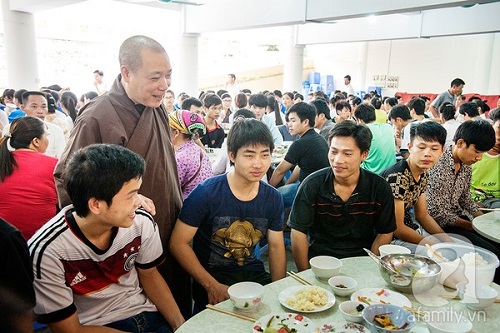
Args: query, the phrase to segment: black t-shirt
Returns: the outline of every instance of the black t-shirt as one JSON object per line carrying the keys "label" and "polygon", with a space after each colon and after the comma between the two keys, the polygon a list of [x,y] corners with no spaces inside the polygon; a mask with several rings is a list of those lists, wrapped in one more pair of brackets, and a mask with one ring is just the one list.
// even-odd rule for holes
{"label": "black t-shirt", "polygon": [[377,234],[386,234],[396,231],[396,226],[394,207],[394,202],[389,185],[383,178],[367,170],[360,169],[360,177],[357,185],[352,194],[346,202],[336,195],[333,186],[334,175],[332,169],[328,167],[313,173],[302,182],[294,201],[288,226],[310,236],[309,258],[319,255],[328,255],[340,258],[367,255],[362,248],[370,248]]}
{"label": "black t-shirt", "polygon": [[300,169],[299,180],[302,181],[310,174],[316,171],[329,166],[328,153],[328,145],[322,136],[316,133],[314,129],[310,129],[300,137],[300,139],[292,143],[284,159],[288,162],[295,165],[299,165]]}
{"label": "black t-shirt", "polygon": [[223,142],[225,137],[225,133],[222,127],[220,127],[218,123],[216,128],[212,130],[207,130],[206,134],[201,138],[201,140],[202,144],[209,147],[210,148],[221,148]]}
{"label": "black t-shirt", "polygon": [[20,232],[13,226],[0,218],[0,253],[2,254],[3,268],[0,274],[0,322],[12,315],[23,313],[35,307],[35,294],[33,286],[34,275],[26,241]]}

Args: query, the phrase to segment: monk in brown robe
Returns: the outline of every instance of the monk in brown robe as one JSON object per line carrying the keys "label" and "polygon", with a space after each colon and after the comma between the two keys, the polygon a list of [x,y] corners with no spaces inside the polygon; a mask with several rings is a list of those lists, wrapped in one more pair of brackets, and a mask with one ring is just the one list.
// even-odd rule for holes
{"label": "monk in brown robe", "polygon": [[119,144],[141,155],[146,160],[146,170],[140,192],[146,197],[143,206],[149,206],[154,217],[158,225],[167,260],[159,269],[169,286],[185,318],[190,318],[192,306],[189,277],[170,254],[168,248],[171,232],[182,204],[182,197],[178,177],[174,150],[170,137],[170,129],[168,116],[162,104],[163,98],[171,83],[171,75],[172,69],[168,55],[165,50],[157,41],[145,36],[133,36],[124,41],[119,50],[120,73],[109,91],[90,102],[81,109],[64,152],[54,172],[56,181],[60,207],[70,204],[69,198],[63,187],[62,174],[68,159],[73,152],[90,144],[101,143]]}

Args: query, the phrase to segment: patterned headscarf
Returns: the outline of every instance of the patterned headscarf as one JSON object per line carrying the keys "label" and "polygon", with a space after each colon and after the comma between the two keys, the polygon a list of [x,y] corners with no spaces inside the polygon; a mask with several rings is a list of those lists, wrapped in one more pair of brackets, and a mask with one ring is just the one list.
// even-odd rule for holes
{"label": "patterned headscarf", "polygon": [[190,135],[194,135],[198,134],[196,128],[202,130],[203,136],[206,132],[206,128],[203,119],[200,115],[184,110],[177,110],[169,113],[170,126],[173,128],[178,130],[182,133]]}

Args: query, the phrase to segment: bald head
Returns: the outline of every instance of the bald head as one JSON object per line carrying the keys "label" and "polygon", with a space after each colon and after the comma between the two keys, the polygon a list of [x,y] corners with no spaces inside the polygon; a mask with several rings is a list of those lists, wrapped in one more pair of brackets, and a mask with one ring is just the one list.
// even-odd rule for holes
{"label": "bald head", "polygon": [[124,66],[128,67],[131,71],[135,71],[142,66],[142,59],[141,52],[144,50],[148,50],[152,52],[159,53],[166,53],[166,52],[162,45],[155,40],[149,37],[141,35],[137,35],[129,38],[124,41],[121,46],[119,52],[119,60],[120,66]]}

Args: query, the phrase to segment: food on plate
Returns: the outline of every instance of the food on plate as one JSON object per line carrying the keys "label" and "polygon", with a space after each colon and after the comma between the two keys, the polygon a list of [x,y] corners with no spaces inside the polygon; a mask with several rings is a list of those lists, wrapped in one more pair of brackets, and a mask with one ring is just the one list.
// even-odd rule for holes
{"label": "food on plate", "polygon": [[374,322],[378,323],[380,326],[387,330],[400,330],[405,328],[409,325],[406,323],[400,327],[396,325],[394,325],[391,319],[388,315],[392,313],[384,313],[386,314],[381,314],[375,315],[374,320]]}
{"label": "food on plate", "polygon": [[311,286],[300,290],[294,296],[287,299],[287,305],[296,310],[301,311],[314,311],[318,307],[324,306],[327,304],[328,298],[326,291],[321,288],[315,286]]}
{"label": "food on plate", "polygon": [[299,333],[301,328],[308,328],[310,320],[299,314],[293,314],[288,314],[272,315],[266,323],[265,326],[260,323],[256,323],[253,328],[255,332],[270,333]]}

